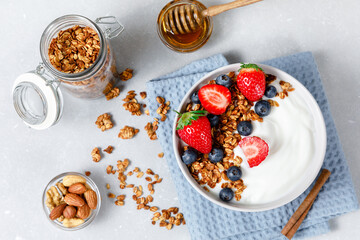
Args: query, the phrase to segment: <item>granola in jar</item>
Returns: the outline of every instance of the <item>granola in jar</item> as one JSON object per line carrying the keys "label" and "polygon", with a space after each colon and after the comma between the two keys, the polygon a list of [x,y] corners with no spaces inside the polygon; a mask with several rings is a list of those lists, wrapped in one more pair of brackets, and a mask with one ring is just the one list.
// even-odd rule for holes
{"label": "granola in jar", "polygon": [[98,98],[108,94],[117,84],[119,74],[117,73],[113,50],[108,40],[109,38],[102,30],[99,25],[88,19],[82,16],[76,15],[67,15],[54,20],[45,30],[42,36],[40,49],[42,59],[46,68],[60,81],[62,86],[68,90],[72,95],[82,98]]}

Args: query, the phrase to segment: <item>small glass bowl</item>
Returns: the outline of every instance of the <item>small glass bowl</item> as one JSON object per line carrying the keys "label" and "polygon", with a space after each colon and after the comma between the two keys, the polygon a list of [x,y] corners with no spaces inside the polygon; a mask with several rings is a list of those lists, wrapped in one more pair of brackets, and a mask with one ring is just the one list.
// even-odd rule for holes
{"label": "small glass bowl", "polygon": [[[90,178],[82,174],[75,172],[67,172],[56,176],[48,183],[44,190],[42,198],[42,203],[44,211],[45,214],[47,218],[52,224],[58,228],[68,231],[73,231],[81,229],[87,226],[94,220],[98,213],[101,206],[101,196],[98,188],[94,181]],[[58,221],[57,219],[53,220],[49,219],[50,210],[46,205],[46,192],[50,189],[51,185],[56,187],[56,183],[61,182],[62,182],[63,178],[68,175],[77,175],[82,177],[86,179],[86,183],[92,190],[96,192],[97,198],[97,205],[96,209],[92,210],[90,215],[83,223],[78,226],[71,228],[70,228],[63,226],[62,222]],[[61,193],[60,190],[59,193]]]}
{"label": "small glass bowl", "polygon": [[198,33],[198,35],[189,37],[196,40],[189,42],[185,42],[184,39],[188,36],[179,34],[178,35],[174,34],[170,31],[167,32],[165,22],[164,24],[166,14],[171,9],[177,6],[186,5],[190,5],[196,7],[200,11],[207,9],[203,4],[195,0],[175,0],[170,2],[166,5],[164,7],[160,12],[158,16],[157,23],[157,32],[159,37],[165,46],[174,51],[184,53],[188,52],[192,52],[200,48],[207,42],[210,37],[212,33],[213,27],[213,21],[211,17],[205,17],[203,22],[203,26],[201,28],[201,33]]}

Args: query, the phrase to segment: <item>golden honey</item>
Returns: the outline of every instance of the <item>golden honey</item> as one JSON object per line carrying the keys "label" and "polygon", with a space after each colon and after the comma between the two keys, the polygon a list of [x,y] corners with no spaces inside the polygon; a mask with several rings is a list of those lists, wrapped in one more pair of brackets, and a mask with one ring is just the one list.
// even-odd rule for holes
{"label": "golden honey", "polygon": [[180,34],[181,33],[176,33],[170,29],[166,27],[165,15],[174,8],[179,6],[188,4],[191,5],[195,5],[201,11],[207,8],[199,2],[195,1],[182,0],[180,1],[173,1],[167,4],[161,11],[158,17],[158,34],[163,43],[169,48],[175,51],[182,52],[191,52],[196,50],[203,46],[207,41],[211,35],[213,26],[211,17],[205,17],[201,25],[193,32]]}

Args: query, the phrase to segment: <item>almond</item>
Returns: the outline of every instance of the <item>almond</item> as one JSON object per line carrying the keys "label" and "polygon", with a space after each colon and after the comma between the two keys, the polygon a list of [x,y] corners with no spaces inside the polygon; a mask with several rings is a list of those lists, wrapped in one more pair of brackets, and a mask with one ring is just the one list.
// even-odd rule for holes
{"label": "almond", "polygon": [[81,183],[76,183],[72,185],[68,188],[68,191],[71,193],[79,194],[79,195],[84,193],[86,191],[86,187]]}
{"label": "almond", "polygon": [[91,211],[90,207],[86,204],[82,205],[84,206],[78,207],[77,214],[76,213],[77,217],[78,217],[82,219],[84,219],[88,218],[91,212]]}
{"label": "almond", "polygon": [[68,187],[74,184],[79,182],[84,184],[86,183],[86,179],[80,176],[76,175],[68,175],[63,178],[63,182],[64,186]]}
{"label": "almond", "polygon": [[55,207],[51,212],[49,216],[50,219],[53,220],[57,219],[58,218],[62,215],[65,208],[67,204],[63,203],[65,204],[61,204]]}
{"label": "almond", "polygon": [[84,199],[79,196],[79,195],[73,193],[69,193],[65,195],[64,200],[68,205],[75,206],[79,207],[84,205],[85,203]]}
{"label": "almond", "polygon": [[66,206],[63,212],[64,217],[69,219],[75,217],[77,211],[76,211],[75,207],[71,206]]}
{"label": "almond", "polygon": [[96,193],[92,190],[87,190],[84,194],[84,196],[88,205],[91,209],[96,209],[97,205],[97,197]]}

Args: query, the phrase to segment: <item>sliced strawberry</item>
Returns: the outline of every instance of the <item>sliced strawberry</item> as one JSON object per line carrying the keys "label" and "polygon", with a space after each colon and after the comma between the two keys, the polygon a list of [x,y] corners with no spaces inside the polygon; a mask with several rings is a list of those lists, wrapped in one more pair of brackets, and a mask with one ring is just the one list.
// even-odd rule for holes
{"label": "sliced strawberry", "polygon": [[178,113],[180,117],[177,123],[177,132],[180,138],[187,144],[202,153],[208,153],[211,151],[212,147],[211,128],[209,120],[206,116],[207,112],[205,111],[194,111],[188,112],[182,114]]}
{"label": "sliced strawberry", "polygon": [[203,86],[198,92],[198,96],[203,107],[210,113],[215,115],[219,115],[225,112],[228,105],[230,104],[231,100],[231,94],[229,90],[229,89],[224,86],[216,84],[210,84]]}
{"label": "sliced strawberry", "polygon": [[252,101],[256,101],[260,100],[263,96],[266,88],[266,84],[265,75],[262,69],[255,64],[248,63],[250,64],[245,64],[241,65],[240,71],[237,77],[237,84],[238,88],[241,92],[248,100]]}
{"label": "sliced strawberry", "polygon": [[239,145],[248,161],[250,168],[257,166],[268,156],[269,148],[268,144],[263,140],[258,137],[254,136],[252,137],[246,137],[242,139],[239,143]]}

